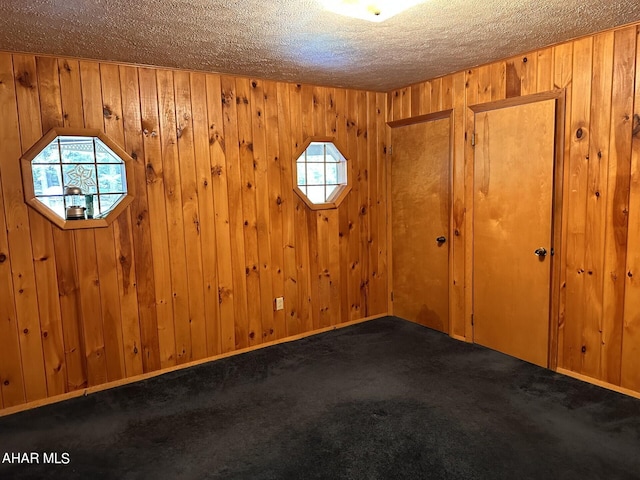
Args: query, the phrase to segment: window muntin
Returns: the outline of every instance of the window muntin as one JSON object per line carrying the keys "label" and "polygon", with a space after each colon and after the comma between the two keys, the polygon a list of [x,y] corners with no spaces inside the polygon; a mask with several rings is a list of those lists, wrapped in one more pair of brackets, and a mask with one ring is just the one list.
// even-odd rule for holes
{"label": "window muntin", "polygon": [[296,162],[297,180],[297,185],[301,192],[314,204],[322,204],[331,202],[335,195],[340,191],[340,187],[347,184],[347,175],[346,160],[332,142],[310,142],[306,149],[299,157]]}
{"label": "window muntin", "polygon": [[73,186],[81,188],[84,195],[93,195],[94,207],[94,218],[98,219],[106,217],[113,208],[128,195],[125,162],[97,137],[69,136],[58,136],[31,160],[32,180],[36,199],[64,219],[68,199],[64,194],[65,188]]}

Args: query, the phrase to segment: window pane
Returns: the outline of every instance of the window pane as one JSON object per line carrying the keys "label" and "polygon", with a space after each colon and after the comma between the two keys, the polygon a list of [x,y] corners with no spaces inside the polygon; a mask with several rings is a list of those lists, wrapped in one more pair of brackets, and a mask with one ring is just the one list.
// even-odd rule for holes
{"label": "window pane", "polygon": [[98,174],[98,182],[101,193],[120,192],[126,191],[125,167],[123,163],[119,164],[100,164],[97,166]]}
{"label": "window pane", "polygon": [[325,182],[325,176],[324,171],[325,165],[322,163],[307,163],[307,176],[308,174],[307,183],[309,185],[323,185]]}
{"label": "window pane", "polygon": [[297,164],[297,179],[298,177],[297,183],[299,186],[302,185],[306,185],[306,164],[304,163],[300,163],[302,164]]}
{"label": "window pane", "polygon": [[94,199],[94,217],[102,217],[106,215],[120,200],[124,198],[124,195],[110,194],[105,195],[99,195],[99,205],[96,205],[96,201]]}
{"label": "window pane", "polygon": [[317,156],[324,157],[324,153],[325,143],[317,142],[311,142],[309,146],[306,151],[308,156]]}
{"label": "window pane", "polygon": [[65,218],[64,205],[63,197],[59,196],[55,197],[42,196],[44,197],[37,197],[38,202],[39,201],[52,210],[60,217],[64,219]]}
{"label": "window pane", "polygon": [[341,161],[342,156],[338,150],[333,144],[329,143],[327,145],[327,162],[332,162],[336,163]]}
{"label": "window pane", "polygon": [[306,161],[305,153],[303,151],[303,154],[297,159],[297,163],[302,163]]}
{"label": "window pane", "polygon": [[330,197],[331,199],[331,196],[338,187],[333,185],[327,185],[326,190],[326,195],[327,201]]}
{"label": "window pane", "polygon": [[46,147],[33,159],[32,163],[59,163],[60,161],[58,143],[57,139],[52,142]]}
{"label": "window pane", "polygon": [[329,184],[337,184],[338,182],[338,164],[332,163],[327,163],[326,166],[326,183]]}
{"label": "window pane", "polygon": [[340,162],[342,163],[337,164],[338,183],[341,184],[347,184],[347,166],[345,161]]}
{"label": "window pane", "polygon": [[59,164],[42,165],[32,164],[32,172],[35,195],[62,195],[63,193],[61,169]]}
{"label": "window pane", "polygon": [[64,186],[75,186],[81,188],[84,194],[91,193],[97,193],[95,165],[78,164],[74,165],[63,165]]}
{"label": "window pane", "polygon": [[108,147],[99,139],[95,137],[95,145],[96,163],[116,163],[123,164],[124,162],[112,152],[112,150]]}
{"label": "window pane", "polygon": [[325,186],[310,186],[309,185],[307,195],[310,201],[314,203],[325,203]]}
{"label": "window pane", "polygon": [[65,163],[94,163],[93,138],[91,137],[72,137],[67,136],[63,137],[59,137],[62,162]]}

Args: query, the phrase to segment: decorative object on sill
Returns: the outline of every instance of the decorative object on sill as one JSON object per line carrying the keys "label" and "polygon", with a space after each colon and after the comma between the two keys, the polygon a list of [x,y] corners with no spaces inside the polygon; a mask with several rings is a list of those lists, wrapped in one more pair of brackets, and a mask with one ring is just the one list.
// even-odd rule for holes
{"label": "decorative object on sill", "polygon": [[85,215],[86,207],[81,205],[81,200],[83,197],[83,193],[81,188],[74,186],[68,186],[65,190],[66,217],[67,220],[76,220],[85,219]]}

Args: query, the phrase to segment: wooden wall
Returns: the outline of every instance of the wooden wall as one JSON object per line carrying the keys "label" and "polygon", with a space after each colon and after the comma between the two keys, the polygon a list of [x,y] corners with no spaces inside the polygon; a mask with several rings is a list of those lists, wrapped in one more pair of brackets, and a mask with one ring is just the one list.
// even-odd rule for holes
{"label": "wooden wall", "polygon": [[[385,119],[386,94],[318,87],[210,74],[147,68],[69,59],[0,53],[0,362],[0,409],[111,381],[118,380],[387,311]],[[135,201],[109,228],[67,231],[58,229],[24,204],[19,157],[52,126],[101,128],[135,159]],[[310,135],[334,135],[354,166],[353,190],[339,209],[313,212],[292,192],[292,158],[301,143]],[[273,300],[280,295],[285,297],[285,311],[274,312]]]}
{"label": "wooden wall", "polygon": [[474,116],[467,106],[560,88],[567,92],[564,152],[565,166],[564,182],[562,271],[559,318],[552,319],[553,328],[557,328],[557,367],[562,369],[636,391],[640,391],[640,214],[640,53],[637,25],[602,33],[421,83],[390,92],[388,96],[388,119],[397,120],[446,109],[454,110],[453,213],[454,227],[451,331],[454,336],[472,338],[471,313],[471,239],[466,236],[472,218],[464,215],[472,200],[473,150],[470,144]]}

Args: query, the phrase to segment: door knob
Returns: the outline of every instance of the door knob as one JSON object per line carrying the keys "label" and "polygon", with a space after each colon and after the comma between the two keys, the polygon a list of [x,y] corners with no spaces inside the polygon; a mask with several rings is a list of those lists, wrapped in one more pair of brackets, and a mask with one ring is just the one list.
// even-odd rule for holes
{"label": "door knob", "polygon": [[547,250],[543,247],[542,247],[535,250],[534,253],[537,256],[543,258],[547,255]]}
{"label": "door knob", "polygon": [[442,236],[440,236],[436,238],[436,242],[440,245],[446,242],[446,237]]}

